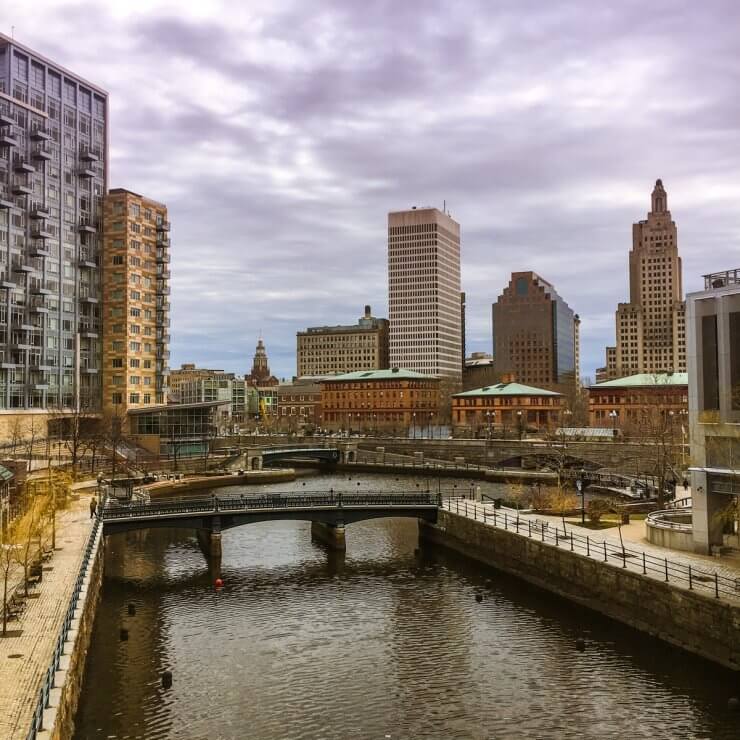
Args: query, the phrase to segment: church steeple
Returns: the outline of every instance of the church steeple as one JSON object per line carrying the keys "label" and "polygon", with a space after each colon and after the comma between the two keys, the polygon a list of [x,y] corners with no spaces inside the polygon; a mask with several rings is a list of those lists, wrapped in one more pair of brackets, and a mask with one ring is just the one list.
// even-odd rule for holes
{"label": "church steeple", "polygon": [[251,372],[246,377],[247,381],[252,385],[257,386],[269,386],[278,384],[278,380],[271,375],[266,350],[262,336],[260,336],[255,350]]}
{"label": "church steeple", "polygon": [[665,213],[668,211],[667,204],[667,194],[665,190],[661,179],[657,179],[652,193],[651,202],[651,211],[656,214],[661,213]]}

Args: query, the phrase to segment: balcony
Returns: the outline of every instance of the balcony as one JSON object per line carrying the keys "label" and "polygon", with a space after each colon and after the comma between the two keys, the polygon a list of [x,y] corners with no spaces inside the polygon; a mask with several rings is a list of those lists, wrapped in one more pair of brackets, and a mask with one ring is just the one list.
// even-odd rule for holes
{"label": "balcony", "polygon": [[96,305],[99,303],[99,299],[96,297],[88,294],[84,294],[80,296],[80,301],[87,304],[92,305]]}
{"label": "balcony", "polygon": [[8,210],[14,206],[14,202],[9,199],[8,195],[4,192],[0,190],[0,210]]}
{"label": "balcony", "polygon": [[164,328],[168,328],[171,326],[171,322],[170,318],[158,313],[156,319],[156,326]]}
{"label": "balcony", "polygon": [[42,127],[36,127],[31,133],[30,138],[34,141],[51,141],[51,134],[47,130]]}
{"label": "balcony", "polygon": [[157,349],[156,355],[156,359],[158,360],[165,359],[169,359],[170,357],[170,351],[168,350],[163,350]]}
{"label": "balcony", "polygon": [[31,265],[26,264],[21,262],[14,262],[11,269],[15,272],[24,273],[32,273],[37,271],[36,268]]}
{"label": "balcony", "polygon": [[53,291],[47,288],[42,285],[32,286],[30,290],[29,289],[30,294],[40,296],[48,296],[53,295]]}
{"label": "balcony", "polygon": [[156,276],[157,280],[169,280],[171,276],[171,271],[169,270],[162,270],[158,272]]}
{"label": "balcony", "polygon": [[21,157],[15,157],[13,164],[13,168],[16,173],[23,174],[31,174],[35,172],[36,168],[29,162]]}
{"label": "balcony", "polygon": [[26,181],[16,180],[11,187],[11,191],[14,195],[18,196],[25,195],[30,195],[34,192],[32,188]]}
{"label": "balcony", "polygon": [[170,231],[171,226],[169,221],[161,221],[163,222],[158,223],[156,227],[157,231],[160,232],[166,232]]}
{"label": "balcony", "polygon": [[31,155],[33,160],[42,161],[48,161],[52,159],[52,153],[48,146],[44,144],[41,144],[34,147]]}
{"label": "balcony", "polygon": [[170,263],[171,259],[170,253],[163,249],[156,249],[156,262],[162,264],[166,263]]}
{"label": "balcony", "polygon": [[34,201],[31,205],[29,212],[29,217],[33,220],[38,220],[45,219],[50,217],[50,212],[49,208],[39,201]]}
{"label": "balcony", "polygon": [[79,221],[78,227],[78,232],[83,233],[97,233],[97,226],[96,222],[90,219],[84,218]]}
{"label": "balcony", "polygon": [[161,284],[163,283],[158,282],[156,288],[156,295],[170,295],[171,289],[169,285]]}
{"label": "balcony", "polygon": [[161,233],[157,233],[156,243],[157,247],[169,248],[171,246],[171,242],[170,238],[165,235]]}
{"label": "balcony", "polygon": [[50,250],[44,245],[35,245],[31,247],[29,254],[32,258],[46,258],[50,256]]}
{"label": "balcony", "polygon": [[95,149],[96,148],[81,147],[80,152],[80,160],[84,162],[98,162],[100,158],[99,150]]}
{"label": "balcony", "polygon": [[156,338],[156,343],[159,344],[163,344],[168,343],[172,340],[170,334],[164,334],[160,335],[158,334]]}
{"label": "balcony", "polygon": [[48,314],[50,310],[46,303],[44,296],[40,296],[33,299],[29,308],[32,313],[41,314]]}
{"label": "balcony", "polygon": [[0,289],[12,290],[18,287],[16,283],[14,282],[3,279],[0,279]]}
{"label": "balcony", "polygon": [[81,331],[81,337],[85,339],[95,339],[99,338],[99,332],[92,330],[88,329]]}
{"label": "balcony", "polygon": [[45,240],[53,238],[53,234],[43,225],[40,223],[31,227],[31,238],[36,239]]}
{"label": "balcony", "polygon": [[0,148],[9,148],[18,146],[18,139],[13,136],[9,134],[4,134],[0,133]]}
{"label": "balcony", "polygon": [[94,260],[82,258],[78,264],[80,268],[96,269],[100,266]]}
{"label": "balcony", "polygon": [[16,120],[12,117],[4,113],[0,113],[0,128],[12,126],[16,124]]}

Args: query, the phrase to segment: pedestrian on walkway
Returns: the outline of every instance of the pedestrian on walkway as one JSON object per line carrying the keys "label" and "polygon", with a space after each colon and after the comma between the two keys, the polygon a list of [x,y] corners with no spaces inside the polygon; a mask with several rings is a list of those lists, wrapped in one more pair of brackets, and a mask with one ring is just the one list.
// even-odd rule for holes
{"label": "pedestrian on walkway", "polygon": [[686,494],[688,490],[689,485],[689,481],[685,478],[684,477],[682,484],[684,489],[684,493]]}
{"label": "pedestrian on walkway", "polygon": [[93,496],[90,502],[90,518],[93,518],[95,516],[97,508],[97,501],[94,495]]}

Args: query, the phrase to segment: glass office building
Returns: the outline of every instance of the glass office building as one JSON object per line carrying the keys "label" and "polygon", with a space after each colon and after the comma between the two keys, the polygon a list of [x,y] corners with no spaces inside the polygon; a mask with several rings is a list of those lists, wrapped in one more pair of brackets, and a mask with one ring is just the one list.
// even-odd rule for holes
{"label": "glass office building", "polygon": [[0,33],[0,410],[75,408],[97,410],[100,404],[101,322],[101,285],[100,278],[103,200],[107,187],[108,93]]}

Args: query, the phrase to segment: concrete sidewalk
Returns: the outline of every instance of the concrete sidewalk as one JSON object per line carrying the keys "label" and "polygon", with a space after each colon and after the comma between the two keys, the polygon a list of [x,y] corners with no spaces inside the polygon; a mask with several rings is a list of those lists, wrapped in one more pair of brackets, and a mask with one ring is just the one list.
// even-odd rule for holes
{"label": "concrete sidewalk", "polygon": [[80,568],[85,547],[91,531],[89,508],[90,495],[85,494],[78,501],[71,501],[69,508],[58,513],[56,542],[57,548],[52,558],[44,565],[43,580],[33,590],[38,597],[28,599],[26,608],[18,619],[8,623],[9,636],[0,639],[0,737],[4,740],[24,740],[28,733],[44,675],[49,666]]}

